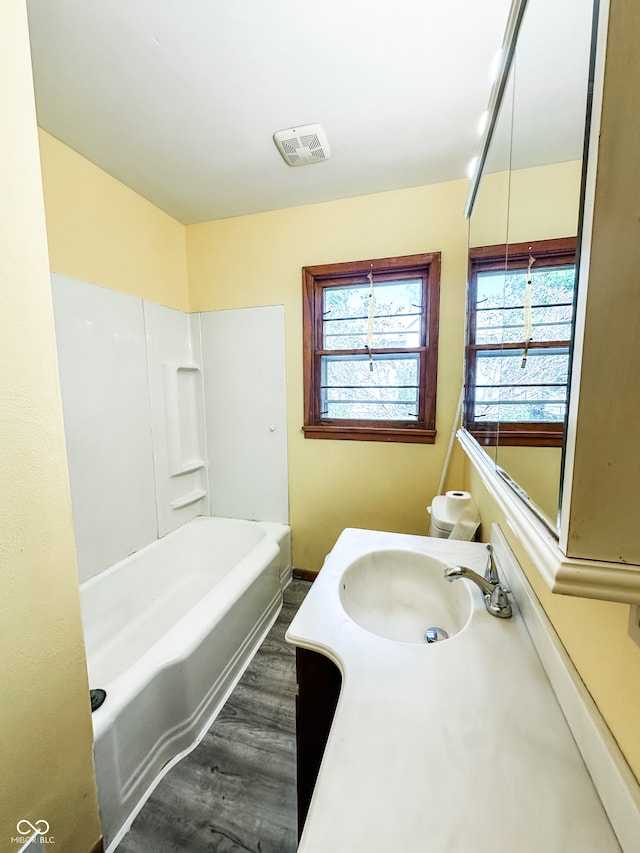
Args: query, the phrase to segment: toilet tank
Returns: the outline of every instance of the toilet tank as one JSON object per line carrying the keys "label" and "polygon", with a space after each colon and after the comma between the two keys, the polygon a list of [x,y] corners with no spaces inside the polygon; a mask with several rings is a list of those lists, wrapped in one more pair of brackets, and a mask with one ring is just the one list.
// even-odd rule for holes
{"label": "toilet tank", "polygon": [[[463,539],[468,541],[473,539],[480,522],[480,518],[470,494],[466,492],[452,491],[442,495],[436,496],[428,510],[431,517],[429,532],[429,536],[440,538],[448,538]],[[457,523],[459,527],[454,531]]]}

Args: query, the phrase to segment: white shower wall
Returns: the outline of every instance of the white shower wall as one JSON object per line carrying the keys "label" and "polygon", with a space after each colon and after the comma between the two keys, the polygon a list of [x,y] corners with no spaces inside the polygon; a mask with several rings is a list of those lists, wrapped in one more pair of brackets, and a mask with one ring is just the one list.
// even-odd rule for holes
{"label": "white shower wall", "polygon": [[201,315],[205,388],[206,422],[208,444],[211,511],[213,515],[288,523],[288,487],[284,331],[284,306],[277,305],[262,307],[206,312]]}
{"label": "white shower wall", "polygon": [[288,522],[283,306],[191,315],[53,273],[52,285],[66,437],[80,582],[88,579],[126,556],[198,515],[214,514],[269,521]]}
{"label": "white shower wall", "polygon": [[198,515],[209,515],[206,438],[205,433],[201,346],[200,315],[191,315],[144,300],[144,312],[146,332],[154,461],[156,474],[156,494],[159,536],[165,535]]}
{"label": "white shower wall", "polygon": [[157,520],[144,320],[141,300],[55,274],[52,278],[54,312],[79,575],[81,583],[157,537]]}

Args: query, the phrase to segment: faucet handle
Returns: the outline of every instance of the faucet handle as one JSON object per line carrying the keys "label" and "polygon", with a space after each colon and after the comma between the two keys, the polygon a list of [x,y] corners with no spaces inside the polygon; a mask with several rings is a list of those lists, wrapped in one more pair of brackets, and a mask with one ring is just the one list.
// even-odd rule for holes
{"label": "faucet handle", "polygon": [[485,578],[495,585],[499,585],[504,592],[510,593],[511,589],[500,579],[497,568],[494,555],[494,547],[491,543],[487,543],[488,561]]}
{"label": "faucet handle", "polygon": [[499,584],[499,578],[496,565],[495,566],[494,551],[494,546],[490,543],[486,543],[487,555],[487,566],[485,572],[485,577],[491,584]]}

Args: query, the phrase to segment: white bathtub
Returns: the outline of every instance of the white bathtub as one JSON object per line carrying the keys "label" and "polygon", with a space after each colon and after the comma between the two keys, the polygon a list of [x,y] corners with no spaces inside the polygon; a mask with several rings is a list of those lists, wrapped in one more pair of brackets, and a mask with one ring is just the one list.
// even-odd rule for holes
{"label": "white bathtub", "polygon": [[103,832],[107,853],[115,848],[162,775],[200,741],[281,609],[282,590],[290,575],[290,529],[287,525],[200,517],[139,551],[80,586],[90,687],[107,690],[106,702],[92,714],[96,775]]}

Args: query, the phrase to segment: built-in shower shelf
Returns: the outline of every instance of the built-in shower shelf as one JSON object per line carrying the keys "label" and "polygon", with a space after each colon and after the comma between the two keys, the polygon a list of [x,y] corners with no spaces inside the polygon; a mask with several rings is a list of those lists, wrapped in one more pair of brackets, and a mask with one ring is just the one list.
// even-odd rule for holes
{"label": "built-in shower shelf", "polygon": [[170,505],[172,509],[179,509],[190,505],[206,497],[207,493],[205,489],[196,489],[172,501]]}
{"label": "built-in shower shelf", "polygon": [[171,477],[175,477],[186,474],[195,472],[196,471],[205,468],[206,464],[203,459],[195,459],[183,463],[181,467],[174,469],[170,475]]}
{"label": "built-in shower shelf", "polygon": [[197,365],[165,362],[163,366],[169,476],[175,477],[204,468],[204,432],[202,424],[203,416],[202,383],[201,369]]}

